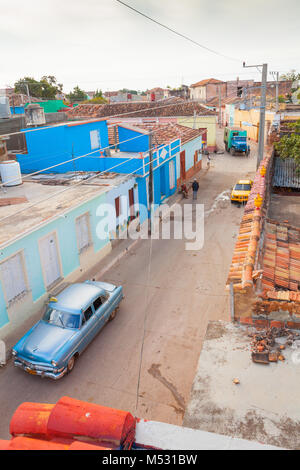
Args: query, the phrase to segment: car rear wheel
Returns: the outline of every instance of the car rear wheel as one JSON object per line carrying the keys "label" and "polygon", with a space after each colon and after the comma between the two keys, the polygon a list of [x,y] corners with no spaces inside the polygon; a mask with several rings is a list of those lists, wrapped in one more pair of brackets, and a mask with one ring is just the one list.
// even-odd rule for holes
{"label": "car rear wheel", "polygon": [[111,314],[109,318],[109,321],[112,321],[115,317],[117,313],[117,309],[118,311],[117,307]]}
{"label": "car rear wheel", "polygon": [[73,370],[75,363],[75,356],[74,356],[68,361],[67,368],[67,373],[69,373]]}

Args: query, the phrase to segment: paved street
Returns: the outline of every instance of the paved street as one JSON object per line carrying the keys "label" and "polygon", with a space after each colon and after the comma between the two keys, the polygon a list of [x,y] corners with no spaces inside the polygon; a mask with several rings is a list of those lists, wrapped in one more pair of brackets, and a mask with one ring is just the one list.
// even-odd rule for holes
{"label": "paved street", "polygon": [[[103,280],[124,285],[125,298],[114,321],[109,323],[78,360],[72,373],[57,382],[32,376],[12,366],[11,362],[0,371],[0,399],[1,405],[0,438],[7,438],[10,418],[18,405],[24,401],[46,402],[53,403],[63,395],[130,411],[140,417],[177,424],[181,424],[187,404],[208,320],[229,320],[229,301],[224,289],[234,243],[243,209],[231,204],[228,197],[231,188],[239,177],[253,176],[255,169],[254,151],[249,157],[233,157],[229,154],[213,155],[210,170],[206,169],[206,158],[199,176],[198,202],[205,203],[205,244],[200,252],[185,251],[185,242],[180,240],[152,240],[142,240],[103,276]],[[136,408],[140,359],[142,359],[138,398],[138,404]],[[105,259],[99,267],[99,273],[105,265]]]}

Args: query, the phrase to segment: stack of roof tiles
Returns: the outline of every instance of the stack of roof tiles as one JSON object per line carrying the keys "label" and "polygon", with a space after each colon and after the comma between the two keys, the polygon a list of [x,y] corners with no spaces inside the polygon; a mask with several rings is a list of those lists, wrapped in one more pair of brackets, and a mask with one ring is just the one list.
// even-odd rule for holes
{"label": "stack of roof tiles", "polygon": [[227,287],[232,283],[235,289],[243,289],[247,287],[253,286],[253,279],[255,275],[254,268],[258,251],[262,225],[262,208],[256,208],[255,205],[255,199],[258,193],[262,199],[262,207],[264,203],[266,190],[266,179],[261,173],[261,168],[265,167],[267,170],[271,160],[272,151],[268,150],[256,173],[251,191],[245,209],[240,226],[239,232],[234,250],[232,261],[227,281]]}
{"label": "stack of roof tiles", "polygon": [[104,450],[119,449],[130,450],[135,438],[136,420],[130,413],[77,400],[67,397],[62,397],[56,404],[32,403],[23,403],[16,410],[10,422],[10,428],[11,440],[0,440],[0,450]]}
{"label": "stack of roof tiles", "polygon": [[117,117],[123,114],[127,114],[130,117],[161,117],[184,116],[194,116],[194,114],[206,116],[209,115],[216,115],[216,112],[210,110],[198,103],[186,101],[178,97],[174,97],[154,102],[131,102],[108,104],[102,104],[98,105],[92,104],[85,104],[79,105],[69,110],[68,113],[69,118],[86,117]]}
{"label": "stack of roof tiles", "polygon": [[272,299],[285,300],[300,302],[300,230],[287,224],[272,221],[267,223],[264,250],[263,271],[262,284],[264,297]]}

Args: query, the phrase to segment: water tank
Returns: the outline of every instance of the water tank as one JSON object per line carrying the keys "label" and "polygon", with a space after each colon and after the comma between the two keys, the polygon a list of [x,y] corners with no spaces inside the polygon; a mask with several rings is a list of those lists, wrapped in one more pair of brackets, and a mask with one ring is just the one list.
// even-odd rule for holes
{"label": "water tank", "polygon": [[14,186],[22,184],[22,179],[21,175],[20,166],[18,162],[13,160],[8,160],[0,163],[0,173],[3,185],[6,186]]}
{"label": "water tank", "polygon": [[45,124],[46,122],[44,110],[39,104],[35,103],[33,104],[29,104],[25,109],[25,115],[26,125],[29,126],[39,126]]}
{"label": "water tank", "polygon": [[6,96],[0,96],[0,118],[10,118],[11,116],[10,106],[9,102],[9,98]]}

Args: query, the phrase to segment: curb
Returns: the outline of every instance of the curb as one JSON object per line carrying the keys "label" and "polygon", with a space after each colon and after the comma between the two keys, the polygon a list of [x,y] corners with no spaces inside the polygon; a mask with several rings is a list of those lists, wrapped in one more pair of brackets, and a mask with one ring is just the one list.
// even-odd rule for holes
{"label": "curb", "polygon": [[94,277],[98,280],[112,267],[126,254],[132,250],[135,246],[141,239],[142,238],[139,238],[132,243],[126,248],[117,256],[104,268],[98,273],[96,273],[98,274]]}

